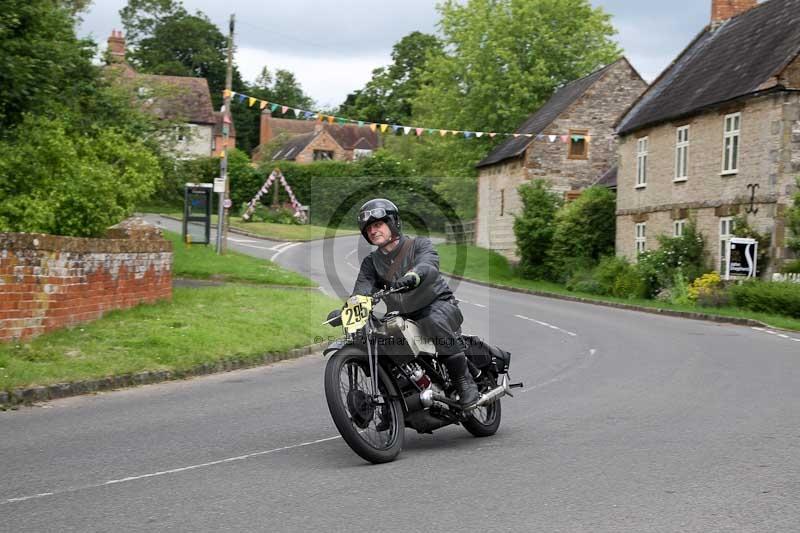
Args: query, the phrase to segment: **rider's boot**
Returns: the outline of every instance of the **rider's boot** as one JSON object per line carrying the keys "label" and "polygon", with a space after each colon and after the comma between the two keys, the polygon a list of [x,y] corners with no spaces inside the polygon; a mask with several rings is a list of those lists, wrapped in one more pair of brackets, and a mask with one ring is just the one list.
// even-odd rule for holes
{"label": "rider's boot", "polygon": [[444,362],[451,380],[459,395],[459,402],[462,407],[467,407],[477,402],[480,396],[478,388],[469,370],[466,357],[463,351],[457,354],[449,356]]}

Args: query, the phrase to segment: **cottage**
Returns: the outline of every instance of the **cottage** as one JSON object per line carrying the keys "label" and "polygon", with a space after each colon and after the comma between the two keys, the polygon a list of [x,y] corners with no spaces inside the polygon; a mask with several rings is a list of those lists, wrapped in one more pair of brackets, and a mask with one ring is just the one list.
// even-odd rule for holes
{"label": "cottage", "polygon": [[547,180],[550,189],[569,198],[607,174],[615,164],[616,146],[614,127],[619,118],[648,86],[625,57],[585,77],[569,83],[558,90],[546,104],[528,118],[517,130],[516,134],[528,134],[508,138],[479,163],[476,239],[476,245],[498,251],[512,259],[516,259],[516,242],[513,230],[514,215],[522,206],[516,187],[526,182],[537,179]]}
{"label": "cottage", "polygon": [[[144,109],[161,119],[174,121],[179,124],[174,138],[163,140],[178,157],[186,158],[217,155],[222,151],[222,113],[214,113],[207,80],[203,78],[141,74],[136,72],[125,60],[125,40],[121,32],[113,31],[108,40],[108,53],[109,63],[107,70],[117,76],[119,82],[131,87]],[[235,146],[235,135],[227,142],[229,147]]]}
{"label": "cottage", "polygon": [[800,169],[800,0],[770,0],[757,5],[756,0],[712,0],[712,20],[640,98],[619,123],[619,160],[616,253],[635,260],[639,252],[657,247],[657,235],[680,235],[688,220],[693,219],[705,239],[716,268],[725,269],[724,256],[730,238],[736,235],[734,216],[746,216],[751,227],[771,235],[770,261],[775,269],[787,256],[784,214],[795,190],[795,179]]}
{"label": "cottage", "polygon": [[[325,122],[274,118],[268,109],[261,114],[260,131],[260,143],[253,153],[253,162],[259,162],[265,158],[264,151],[269,150],[273,161],[283,160],[304,163],[322,160],[351,161],[370,156],[380,147],[380,138],[376,131],[367,126],[359,126],[355,124],[331,124]],[[274,146],[277,140],[278,145]]]}

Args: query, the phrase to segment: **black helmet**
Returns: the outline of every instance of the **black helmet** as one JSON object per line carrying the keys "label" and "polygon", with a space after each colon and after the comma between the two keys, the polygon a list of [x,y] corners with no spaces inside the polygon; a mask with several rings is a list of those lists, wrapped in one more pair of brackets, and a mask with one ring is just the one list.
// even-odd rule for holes
{"label": "black helmet", "polygon": [[363,204],[358,213],[358,223],[360,231],[366,240],[371,243],[367,233],[367,229],[369,225],[376,221],[381,220],[385,222],[391,231],[393,237],[398,237],[401,233],[401,223],[396,205],[391,201],[384,199],[372,199]]}

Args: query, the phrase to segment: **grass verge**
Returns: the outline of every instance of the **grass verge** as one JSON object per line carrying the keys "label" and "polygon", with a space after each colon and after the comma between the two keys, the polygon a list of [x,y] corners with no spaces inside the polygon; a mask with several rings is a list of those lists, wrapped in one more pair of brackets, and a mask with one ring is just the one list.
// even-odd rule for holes
{"label": "grass verge", "polygon": [[314,337],[336,334],[329,326],[321,326],[328,312],[340,303],[316,291],[283,289],[248,285],[231,284],[223,286],[196,289],[175,288],[172,301],[112,312],[97,321],[43,335],[26,342],[0,344],[0,390],[81,380],[149,370],[186,370],[198,365],[233,357],[245,360],[270,352],[281,352],[318,342]]}
{"label": "grass verge", "polygon": [[[673,304],[644,299],[624,299],[570,291],[561,285],[545,281],[524,279],[515,275],[507,260],[499,254],[476,246],[463,246],[448,244],[441,244],[436,247],[440,257],[440,267],[442,272],[459,275],[470,279],[551,294],[575,297],[591,301],[627,304],[648,308],[690,312],[730,318],[744,318],[759,321],[776,328],[796,331],[800,331],[800,320],[785,316],[754,312],[733,307],[712,308]],[[459,248],[463,249],[461,255],[467,257],[463,268],[459,268]]]}
{"label": "grass verge", "polygon": [[218,255],[212,245],[195,245],[188,247],[183,243],[180,235],[165,230],[163,235],[173,243],[174,260],[173,265],[173,276],[177,278],[186,277],[190,278],[245,282],[261,284],[310,287],[316,285],[310,280],[298,274],[282,268],[268,260],[260,259],[230,250],[224,255]]}
{"label": "grass verge", "polygon": [[199,288],[174,288],[172,301],[111,312],[96,321],[49,333],[24,342],[0,343],[0,390],[76,381],[146,371],[184,371],[200,365],[230,358],[246,360],[255,359],[268,352],[283,352],[320,341],[314,337],[336,335],[336,331],[321,324],[330,310],[341,303],[313,289],[281,288],[275,285],[316,286],[312,281],[265,260],[231,252],[223,256],[216,255],[211,247],[199,246],[185,247],[177,234],[164,232],[174,244],[173,276],[246,282]]}

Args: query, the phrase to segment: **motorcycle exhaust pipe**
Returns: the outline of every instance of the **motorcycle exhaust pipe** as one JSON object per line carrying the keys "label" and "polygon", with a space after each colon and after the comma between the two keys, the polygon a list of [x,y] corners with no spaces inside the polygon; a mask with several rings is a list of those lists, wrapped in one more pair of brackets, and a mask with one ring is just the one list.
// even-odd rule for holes
{"label": "motorcycle exhaust pipe", "polygon": [[493,403],[500,398],[507,395],[514,397],[511,393],[511,386],[509,383],[508,376],[504,374],[501,380],[501,384],[495,388],[482,395],[474,407],[482,407]]}

